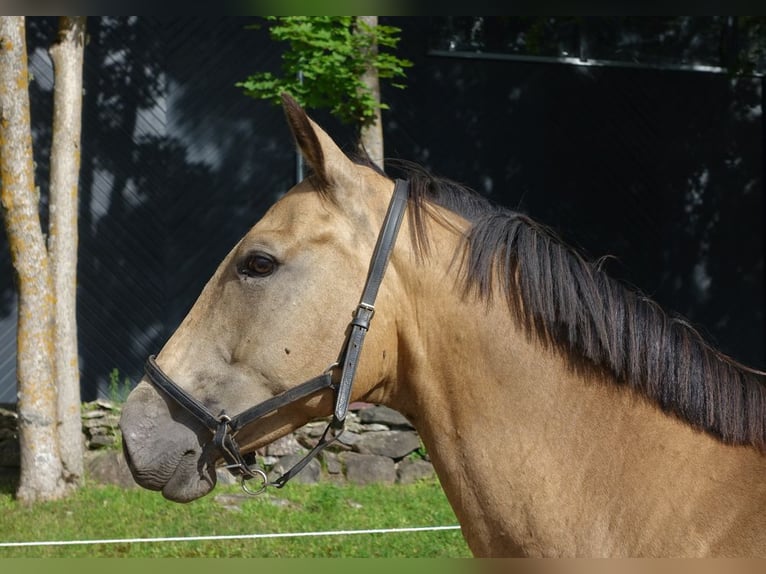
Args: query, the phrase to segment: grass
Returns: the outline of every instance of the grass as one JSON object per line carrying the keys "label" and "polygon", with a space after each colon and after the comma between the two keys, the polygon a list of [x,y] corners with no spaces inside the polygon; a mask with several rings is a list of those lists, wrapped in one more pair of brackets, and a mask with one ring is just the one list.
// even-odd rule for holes
{"label": "grass", "polygon": [[[434,480],[395,486],[376,485],[362,486],[325,484],[313,485],[290,484],[281,490],[272,490],[258,497],[247,497],[235,486],[219,486],[210,495],[188,504],[168,502],[160,494],[140,489],[125,490],[112,486],[87,485],[66,499],[24,507],[13,499],[14,486],[9,480],[0,485],[0,542],[72,540],[103,540],[137,538],[234,535],[455,525],[457,521],[438,482]],[[459,530],[432,532],[322,536],[264,539],[124,543],[54,546],[0,547],[0,558],[31,557],[253,557],[276,558],[341,557],[466,557],[470,554]]]}

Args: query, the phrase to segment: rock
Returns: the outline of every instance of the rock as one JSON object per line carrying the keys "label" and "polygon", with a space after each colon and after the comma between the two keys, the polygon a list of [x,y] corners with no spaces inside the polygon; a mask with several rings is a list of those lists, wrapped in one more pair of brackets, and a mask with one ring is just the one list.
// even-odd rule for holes
{"label": "rock", "polygon": [[325,452],[329,452],[338,453],[353,450],[353,446],[345,444],[341,440],[337,440],[329,445]]}
{"label": "rock", "polygon": [[346,468],[346,477],[349,482],[361,485],[375,483],[395,484],[396,479],[396,469],[393,460],[387,457],[369,454],[363,454],[348,452],[338,456]]}
{"label": "rock", "polygon": [[366,408],[368,408],[375,405],[371,403],[359,401],[354,401],[349,404],[349,412],[357,412]]}
{"label": "rock", "polygon": [[422,479],[432,478],[436,476],[434,469],[431,463],[424,460],[404,460],[399,463],[397,471],[397,483],[402,484],[410,484]]}
{"label": "rock", "polygon": [[117,410],[117,405],[113,402],[109,400],[99,398],[89,404],[95,405],[103,409],[110,410]]}
{"label": "rock", "polygon": [[377,423],[370,423],[365,425],[360,425],[361,432],[375,432],[388,431],[392,429],[388,426],[383,424]]}
{"label": "rock", "polygon": [[411,424],[402,414],[395,410],[381,405],[362,409],[358,413],[360,422],[364,424],[370,424],[374,423],[386,425],[392,428],[412,429],[414,428]]}
{"label": "rock", "polygon": [[261,464],[265,467],[271,467],[279,461],[279,456],[264,455],[259,458]]}
{"label": "rock", "polygon": [[217,467],[216,470],[216,479],[218,484],[224,485],[228,485],[237,484],[240,480],[238,476],[233,475],[229,470],[223,467]]}
{"label": "rock", "polygon": [[89,429],[100,428],[102,427],[114,430],[118,428],[119,424],[120,415],[110,413],[106,413],[102,411],[90,411],[87,417],[83,417],[82,424],[83,428]]}
{"label": "rock", "polygon": [[317,438],[321,436],[327,427],[327,423],[322,421],[317,421],[308,423],[297,432],[299,434],[306,437],[311,438]]}
{"label": "rock", "polygon": [[16,412],[0,407],[0,468],[13,467],[18,467],[20,464],[20,452],[18,432],[18,416]]}
{"label": "rock", "polygon": [[360,422],[357,413],[348,411],[345,422],[345,429],[354,432],[359,433],[364,431],[364,426]]}
{"label": "rock", "polygon": [[302,447],[293,433],[280,438],[266,446],[266,455],[271,456],[286,456],[306,452],[303,446]]}
{"label": "rock", "polygon": [[116,446],[116,438],[113,434],[99,433],[91,436],[87,443],[89,449],[93,450],[98,449],[110,448]]}
{"label": "rock", "polygon": [[268,493],[261,495],[261,500],[266,502],[273,506],[283,508],[300,508],[300,504],[298,504],[283,498],[273,496]]}
{"label": "rock", "polygon": [[339,436],[337,440],[340,443],[348,446],[352,446],[359,442],[361,435],[357,433],[348,430],[344,430]]}
{"label": "rock", "polygon": [[97,483],[104,484],[114,484],[126,488],[130,488],[137,487],[122,452],[115,450],[105,450],[86,457],[86,471],[88,476]]}
{"label": "rock", "polygon": [[[297,474],[290,481],[305,484],[314,484],[319,481],[321,474],[321,465],[315,457]],[[274,480],[290,469],[303,458],[303,454],[293,454],[282,457],[269,474],[269,481]]]}
{"label": "rock", "polygon": [[101,399],[83,404],[81,418],[85,448],[89,450],[97,450],[113,448],[119,445],[119,425],[120,415],[118,406],[109,401]]}
{"label": "rock", "polygon": [[214,501],[220,505],[225,509],[231,511],[238,512],[242,512],[241,506],[250,499],[250,496],[245,494],[231,494],[228,493],[224,494],[219,494],[214,497]]}
{"label": "rock", "polygon": [[20,464],[20,450],[18,438],[10,438],[12,439],[0,442],[0,467],[18,467]]}
{"label": "rock", "polygon": [[322,454],[326,469],[328,474],[334,475],[338,475],[342,474],[342,465],[336,453],[325,452]]}
{"label": "rock", "polygon": [[393,431],[372,432],[363,434],[355,444],[353,449],[362,454],[371,454],[385,456],[397,460],[406,456],[420,447],[420,440],[418,435],[413,431]]}
{"label": "rock", "polygon": [[[303,483],[314,483],[320,480],[341,484],[348,482],[359,484],[376,483],[409,483],[435,474],[426,454],[425,460],[406,460],[407,455],[421,447],[420,439],[408,421],[398,412],[386,407],[355,402],[355,409],[348,412],[344,431],[339,439],[322,452],[319,459],[313,460],[292,480]],[[86,472],[97,482],[118,484],[129,487],[135,486],[121,452],[116,448],[120,443],[119,418],[120,404],[101,399],[82,405],[82,434],[86,458]],[[292,467],[314,446],[330,420],[329,418],[317,420],[257,451],[259,463],[273,480]],[[17,414],[2,404],[0,408],[0,470],[9,469],[17,471],[20,463]],[[219,484],[236,484],[240,480],[222,467],[216,470]]]}
{"label": "rock", "polygon": [[18,426],[18,415],[14,412],[0,407],[0,429],[7,429],[16,430]]}

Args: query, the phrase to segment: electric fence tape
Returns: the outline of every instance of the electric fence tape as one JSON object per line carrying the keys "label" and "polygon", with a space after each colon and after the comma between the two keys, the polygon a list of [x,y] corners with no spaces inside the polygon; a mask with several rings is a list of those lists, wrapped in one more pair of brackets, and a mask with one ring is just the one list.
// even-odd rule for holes
{"label": "electric fence tape", "polygon": [[331,536],[374,534],[409,533],[415,532],[460,530],[460,525],[450,525],[448,526],[436,526],[368,529],[356,530],[344,530],[309,532],[271,533],[231,535],[215,535],[179,537],[130,538],[120,539],[48,541],[10,542],[0,542],[0,548],[15,547],[46,546],[90,545],[103,544],[127,544],[173,542],[186,542],[261,539],[272,539],[277,538]]}

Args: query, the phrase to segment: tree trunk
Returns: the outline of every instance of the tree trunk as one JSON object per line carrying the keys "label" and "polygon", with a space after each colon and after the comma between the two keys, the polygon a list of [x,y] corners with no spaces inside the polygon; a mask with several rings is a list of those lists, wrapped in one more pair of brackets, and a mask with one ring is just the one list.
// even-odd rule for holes
{"label": "tree trunk", "polygon": [[55,76],[54,93],[53,132],[50,165],[50,214],[49,247],[55,302],[55,371],[58,395],[59,445],[65,481],[79,485],[83,476],[83,457],[80,386],[76,318],[76,282],[78,231],[78,181],[80,166],[80,153],[85,17],[60,17],[58,41],[49,48]]}
{"label": "tree trunk", "polygon": [[28,74],[24,17],[0,17],[0,176],[3,188],[0,193],[13,266],[17,275],[19,299],[18,305],[17,357],[19,435],[21,456],[20,465],[20,480],[17,496],[22,503],[57,498],[65,494],[57,431],[57,405],[53,358],[54,308],[51,273],[38,211],[38,193],[35,189],[28,89],[29,79]]}
{"label": "tree trunk", "polygon": [[[375,117],[373,122],[362,126],[360,132],[360,144],[375,164],[383,170],[384,158],[384,151],[381,112],[379,106],[375,112]],[[380,85],[377,70],[373,64],[378,50],[377,44],[372,43],[370,47],[369,59],[370,63],[361,77],[362,81],[372,94],[378,104],[380,103]],[[357,19],[373,29],[378,23],[378,16],[358,16]],[[364,31],[357,31],[357,33],[364,33]]]}

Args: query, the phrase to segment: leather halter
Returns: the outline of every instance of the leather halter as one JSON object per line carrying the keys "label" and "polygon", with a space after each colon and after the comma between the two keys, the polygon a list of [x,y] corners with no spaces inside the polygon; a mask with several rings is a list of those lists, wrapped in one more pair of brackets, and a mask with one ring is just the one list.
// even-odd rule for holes
{"label": "leather halter", "polygon": [[[145,367],[145,376],[150,383],[183,408],[212,433],[213,443],[223,457],[231,473],[241,475],[243,489],[250,494],[260,493],[268,486],[282,487],[311,460],[339,437],[343,430],[348,409],[351,391],[364,339],[375,310],[374,305],[401,223],[409,195],[409,183],[403,180],[396,180],[395,187],[371,260],[366,282],[361,298],[349,327],[349,332],[340,354],[340,360],[319,376],[313,378],[231,417],[223,411],[217,416],[178,385],[158,367],[154,354],[147,359]],[[266,415],[316,392],[328,388],[335,392],[335,405],[331,421],[312,450],[294,466],[274,481],[269,481],[264,471],[252,467],[246,463],[235,438],[238,432]],[[260,489],[252,490],[247,487],[246,481],[258,477],[262,483]],[[337,382],[333,374],[340,367],[340,376]]]}

